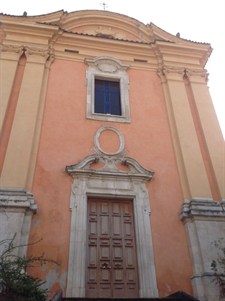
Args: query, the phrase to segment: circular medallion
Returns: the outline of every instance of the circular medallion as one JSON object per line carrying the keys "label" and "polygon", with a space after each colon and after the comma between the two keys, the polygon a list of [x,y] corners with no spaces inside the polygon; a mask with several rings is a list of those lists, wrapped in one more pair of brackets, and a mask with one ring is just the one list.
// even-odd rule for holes
{"label": "circular medallion", "polygon": [[97,131],[94,138],[94,142],[97,149],[97,150],[106,155],[111,155],[109,156],[117,155],[123,152],[124,150],[125,145],[124,138],[121,132],[117,129],[113,127],[109,126],[104,126],[97,130]]}

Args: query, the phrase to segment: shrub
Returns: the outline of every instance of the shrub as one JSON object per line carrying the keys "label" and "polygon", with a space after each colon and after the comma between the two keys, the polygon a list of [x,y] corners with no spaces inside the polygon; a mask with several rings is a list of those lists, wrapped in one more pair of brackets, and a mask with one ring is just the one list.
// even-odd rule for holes
{"label": "shrub", "polygon": [[47,259],[42,255],[37,257],[31,256],[29,257],[16,255],[15,250],[25,246],[23,245],[15,246],[14,243],[16,234],[12,239],[7,239],[0,242],[0,246],[5,248],[0,256],[0,301],[44,301],[48,300],[47,295],[48,291],[41,286],[46,282],[38,278],[32,276],[28,274],[27,269],[30,268],[36,268],[48,262],[54,262],[52,263],[57,264],[55,261]]}
{"label": "shrub", "polygon": [[218,249],[218,257],[217,259],[212,261],[211,264],[211,270],[213,271],[214,281],[218,286],[219,287],[220,297],[221,301],[225,296],[225,247],[223,244],[223,238],[220,239],[214,242],[214,246]]}

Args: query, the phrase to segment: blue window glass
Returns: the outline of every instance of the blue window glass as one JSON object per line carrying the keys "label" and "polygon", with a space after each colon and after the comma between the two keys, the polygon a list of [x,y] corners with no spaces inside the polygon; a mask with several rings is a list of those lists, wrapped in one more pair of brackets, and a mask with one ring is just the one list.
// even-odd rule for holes
{"label": "blue window glass", "polygon": [[95,93],[94,112],[97,113],[106,114],[117,115],[121,115],[121,110],[120,89],[120,83],[117,81],[111,81],[107,80],[95,79]]}

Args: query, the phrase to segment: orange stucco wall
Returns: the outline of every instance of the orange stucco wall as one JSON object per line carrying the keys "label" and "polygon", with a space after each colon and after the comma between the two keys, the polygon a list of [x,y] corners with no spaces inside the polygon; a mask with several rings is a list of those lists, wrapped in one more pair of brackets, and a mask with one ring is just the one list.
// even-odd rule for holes
{"label": "orange stucco wall", "polygon": [[61,282],[65,286],[69,249],[70,215],[69,205],[72,179],[64,172],[65,166],[76,163],[92,152],[94,133],[102,126],[107,124],[117,128],[122,132],[125,138],[125,145],[129,156],[135,159],[145,168],[156,172],[153,180],[147,184],[149,191],[151,207],[151,217],[153,241],[157,279],[160,296],[164,296],[181,289],[191,294],[191,263],[189,255],[184,226],[178,217],[182,202],[182,196],[169,128],[161,82],[156,73],[150,71],[130,69],[128,73],[130,86],[129,93],[131,116],[131,123],[104,122],[86,119],[86,64],[78,62],[55,60],[51,67],[49,78],[42,128],[33,186],[33,190],[39,209],[37,213],[33,218],[30,241],[36,241],[42,238],[40,242],[30,247],[29,253],[41,254],[44,250],[46,256],[57,260],[60,264],[57,273],[54,289],[58,286],[57,282]]}

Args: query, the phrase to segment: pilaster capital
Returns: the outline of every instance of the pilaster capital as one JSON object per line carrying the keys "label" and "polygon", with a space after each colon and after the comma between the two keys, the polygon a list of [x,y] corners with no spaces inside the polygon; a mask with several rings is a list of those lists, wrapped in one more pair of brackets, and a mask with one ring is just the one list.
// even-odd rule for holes
{"label": "pilaster capital", "polygon": [[24,47],[22,46],[15,45],[11,45],[1,44],[0,47],[0,58],[5,60],[18,61],[18,60],[24,51]]}
{"label": "pilaster capital", "polygon": [[24,54],[26,55],[27,61],[28,63],[32,63],[47,64],[47,66],[54,60],[54,56],[53,51],[51,48],[44,48],[46,49],[35,47],[26,46],[22,49],[24,49]]}
{"label": "pilaster capital", "polygon": [[207,70],[203,69],[190,69],[188,68],[184,70],[184,74],[186,78],[188,78],[190,82],[205,83],[209,82],[208,81],[208,74]]}
{"label": "pilaster capital", "polygon": [[157,72],[160,77],[162,81],[170,80],[183,81],[183,80],[185,73],[185,69],[183,67],[171,66],[165,66],[165,65],[160,68],[159,68]]}
{"label": "pilaster capital", "polygon": [[10,45],[3,44],[1,45],[0,46],[0,59],[3,59],[11,61],[18,61],[22,54],[26,54],[25,55],[27,59],[27,62],[37,63],[44,64],[46,63],[46,67],[49,67],[54,60],[55,54],[54,56],[54,51],[52,47],[47,48],[43,49],[44,48],[33,47],[21,45],[20,46],[16,45]]}

